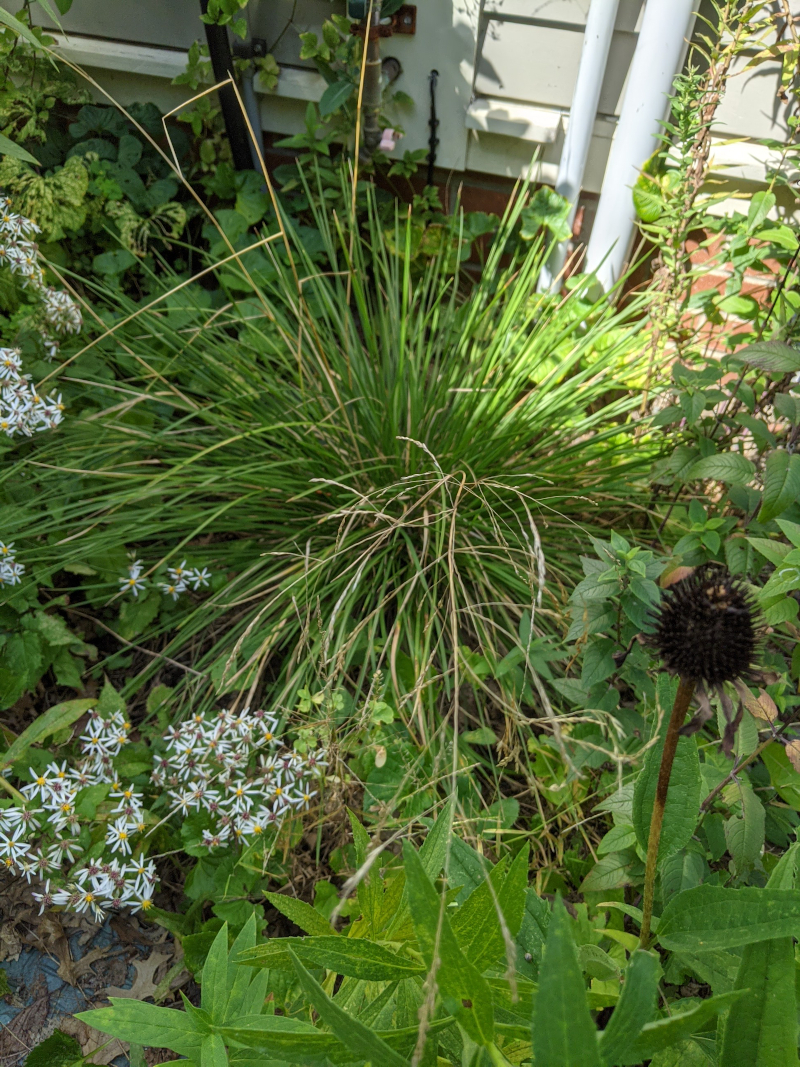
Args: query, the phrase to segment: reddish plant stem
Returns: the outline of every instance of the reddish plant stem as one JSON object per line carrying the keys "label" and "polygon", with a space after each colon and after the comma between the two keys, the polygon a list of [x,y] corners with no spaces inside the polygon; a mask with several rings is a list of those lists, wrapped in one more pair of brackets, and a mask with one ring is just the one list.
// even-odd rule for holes
{"label": "reddish plant stem", "polygon": [[696,684],[695,680],[681,677],[667,729],[660,765],[649,831],[645,875],[643,902],[643,913],[640,937],[640,947],[647,949],[650,940],[654,892],[659,845],[671,773],[681,729],[683,725]]}

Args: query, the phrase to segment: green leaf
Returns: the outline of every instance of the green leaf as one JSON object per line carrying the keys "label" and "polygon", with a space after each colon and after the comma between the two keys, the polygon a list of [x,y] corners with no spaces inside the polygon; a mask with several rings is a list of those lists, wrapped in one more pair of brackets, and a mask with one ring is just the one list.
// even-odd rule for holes
{"label": "green leaf", "polygon": [[535,1067],[601,1067],[596,1032],[587,1004],[585,986],[571,929],[571,921],[559,896],[555,903],[549,926],[539,978],[539,990],[534,1005],[532,1036]]}
{"label": "green leaf", "polygon": [[529,850],[527,845],[517,854],[505,878],[505,865],[500,862],[451,918],[451,927],[466,958],[482,973],[490,963],[494,963],[504,955],[506,945],[498,915],[499,908],[512,941],[518,934],[523,918],[528,877],[528,862]]}
{"label": "green leaf", "polygon": [[76,1039],[57,1029],[53,1034],[34,1048],[27,1056],[26,1063],[30,1067],[74,1067],[83,1062],[81,1048]]}
{"label": "green leaf", "polygon": [[316,967],[322,966],[339,974],[370,981],[395,981],[419,975],[424,975],[425,971],[419,964],[379,944],[360,938],[348,938],[336,935],[305,938],[288,937],[271,939],[266,943],[240,954],[237,962],[251,966],[274,968],[292,968],[292,953],[305,963]]}
{"label": "green leaf", "polygon": [[594,637],[586,646],[583,658],[581,674],[581,684],[587,690],[596,683],[604,680],[616,671],[616,666],[612,654],[616,647],[615,643],[611,638],[601,637]]}
{"label": "green leaf", "polygon": [[589,872],[583,880],[580,886],[580,892],[587,892],[604,891],[632,884],[631,870],[635,861],[630,852],[624,851],[610,853],[602,857]]}
{"label": "green leaf", "polygon": [[200,1067],[229,1067],[228,1057],[222,1036],[218,1034],[208,1034],[203,1039],[201,1046]]}
{"label": "green leaf", "polygon": [[324,118],[341,108],[351,97],[355,90],[355,85],[351,80],[338,80],[327,86],[320,99],[319,104],[320,115]]}
{"label": "green leaf", "polygon": [[784,937],[745,945],[735,989],[747,991],[737,1009],[730,1012],[725,1026],[719,1063],[720,1067],[797,1067],[797,1016],[795,1000],[795,955],[792,937]]}
{"label": "green leaf", "polygon": [[88,710],[96,705],[97,701],[93,699],[79,699],[65,702],[54,706],[38,717],[17,737],[9,748],[0,758],[0,772],[22,758],[32,745],[40,742],[49,736],[71,725]]}
{"label": "green leaf", "polygon": [[640,173],[633,187],[633,202],[636,213],[640,219],[646,223],[652,223],[658,220],[663,212],[665,204],[661,188],[656,179],[645,173]]}
{"label": "green leaf", "polygon": [[737,875],[750,871],[759,859],[764,844],[765,816],[764,807],[747,782],[740,783],[742,806],[742,813],[733,815],[726,821],[724,829],[728,850],[733,860]]}
{"label": "green leaf", "polygon": [[630,1062],[629,1049],[638,1037],[644,1024],[652,1018],[656,1004],[659,961],[654,953],[638,949],[632,955],[628,964],[620,998],[606,1027],[599,1035],[599,1051],[604,1067],[619,1067]]}
{"label": "green leaf", "polygon": [[379,1065],[387,1064],[391,1067],[406,1067],[406,1062],[403,1057],[392,1049],[368,1027],[346,1012],[331,1000],[316,980],[290,950],[298,980],[306,996],[317,1012],[322,1022],[329,1027],[333,1034],[360,1059]]}
{"label": "green leaf", "polygon": [[[696,742],[692,737],[681,737],[678,743],[667,795],[658,858],[662,860],[683,848],[693,835],[699,814],[703,785]],[[635,783],[632,821],[640,846],[646,849],[663,745],[662,741],[648,751],[641,771]]]}
{"label": "green leaf", "polygon": [[426,874],[432,881],[438,877],[446,860],[451,840],[455,798],[451,797],[446,803],[423,842],[419,852],[419,859]]}
{"label": "green leaf", "polygon": [[665,901],[675,894],[700,884],[707,870],[706,862],[703,856],[696,852],[688,849],[682,849],[662,862],[660,869],[662,892]]}
{"label": "green leaf", "polygon": [[736,452],[729,452],[704,457],[694,462],[683,476],[684,481],[712,479],[733,484],[746,484],[752,479],[755,473],[755,465],[744,456]]}
{"label": "green leaf", "polygon": [[256,914],[252,913],[236,938],[228,954],[228,971],[227,980],[230,991],[224,1009],[224,1022],[229,1022],[244,1014],[243,1008],[253,976],[251,972],[245,968],[237,966],[236,962],[239,955],[254,948],[256,943]]}
{"label": "green leaf", "polygon": [[22,147],[16,144],[4,135],[0,134],[0,155],[9,156],[13,158],[21,160],[34,166],[39,167],[40,165],[39,161]]}
{"label": "green leaf", "polygon": [[189,1058],[200,1055],[201,1035],[196,1028],[193,1020],[183,1012],[129,999],[109,998],[112,1007],[92,1010],[76,1014],[75,1018],[98,1030],[124,1041],[137,1043],[155,1047],[165,1047]]}
{"label": "green leaf", "polygon": [[762,505],[758,515],[758,523],[765,523],[781,514],[800,497],[800,455],[787,453],[784,449],[777,449],[767,455]]}
{"label": "green leaf", "polygon": [[444,905],[422,864],[421,858],[407,840],[402,847],[407,881],[409,906],[420,951],[429,969],[436,958],[439,962],[435,978],[446,1007],[473,1040],[485,1046],[492,1042],[494,1031],[494,1019],[490,987],[477,970],[464,956],[453,933]]}
{"label": "green leaf", "polygon": [[43,45],[28,27],[4,9],[0,7],[0,22],[22,37],[37,50],[42,51]]}
{"label": "green leaf", "polygon": [[277,893],[265,891],[263,896],[282,914],[308,934],[326,936],[336,934],[326,918],[312,906],[302,901]]}
{"label": "green leaf", "polygon": [[800,370],[800,352],[792,346],[780,341],[760,341],[736,351],[736,358],[744,360],[749,364],[766,371],[782,374],[789,373],[794,373]]}
{"label": "green leaf", "polygon": [[795,770],[786,754],[785,748],[779,742],[773,742],[762,751],[761,757],[768,771],[771,783],[781,798],[794,810],[800,811],[800,774]]}
{"label": "green leaf", "polygon": [[224,1017],[230,989],[228,970],[228,928],[225,922],[214,939],[203,967],[201,979],[201,1009],[208,1013],[213,1022],[222,1024]]}
{"label": "green leaf", "polygon": [[707,885],[702,885],[676,895],[667,904],[662,914],[657,937],[663,947],[672,951],[700,952],[739,947],[756,941],[800,934],[800,891],[749,887],[736,889]]}
{"label": "green leaf", "polygon": [[787,890],[794,889],[796,880],[797,872],[798,853],[800,852],[800,842],[796,841],[784,853],[772,871],[766,887],[773,889],[783,889]]}
{"label": "green leaf", "polygon": [[623,1062],[628,1065],[638,1064],[653,1057],[659,1052],[707,1028],[708,1023],[713,1017],[730,1008],[742,995],[740,991],[733,991],[708,998],[691,1010],[674,1014],[672,1017],[655,1021],[645,1025],[639,1038],[631,1048],[628,1058]]}

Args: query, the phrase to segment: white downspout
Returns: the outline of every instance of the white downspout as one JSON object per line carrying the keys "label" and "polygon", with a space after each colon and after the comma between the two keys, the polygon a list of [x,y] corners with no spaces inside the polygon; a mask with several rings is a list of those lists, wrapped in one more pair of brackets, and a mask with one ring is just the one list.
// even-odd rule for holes
{"label": "white downspout", "polygon": [[632,190],[643,165],[657,148],[660,124],[666,117],[673,81],[682,64],[686,39],[689,34],[698,0],[647,0],[637,44],[630,70],[624,99],[605,172],[598,207],[587,250],[584,269],[588,272],[595,272],[604,289],[610,290],[622,274],[635,224]]}
{"label": "white downspout", "polygon": [[[568,220],[571,226],[574,219],[580,194],[611,43],[613,35],[619,0],[591,0],[585,30],[581,56],[555,188],[571,205]],[[538,288],[540,292],[550,289],[564,265],[568,242],[562,242],[555,246],[539,278]]]}

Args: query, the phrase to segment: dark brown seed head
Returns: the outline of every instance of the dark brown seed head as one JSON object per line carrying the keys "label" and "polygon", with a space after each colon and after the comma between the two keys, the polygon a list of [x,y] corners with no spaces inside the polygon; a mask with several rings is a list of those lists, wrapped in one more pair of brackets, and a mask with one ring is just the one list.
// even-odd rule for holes
{"label": "dark brown seed head", "polygon": [[687,577],[665,590],[660,604],[653,617],[655,628],[649,642],[657,651],[669,672],[713,686],[745,676],[751,671],[758,644],[759,632],[757,607],[743,583],[720,565],[704,564]]}

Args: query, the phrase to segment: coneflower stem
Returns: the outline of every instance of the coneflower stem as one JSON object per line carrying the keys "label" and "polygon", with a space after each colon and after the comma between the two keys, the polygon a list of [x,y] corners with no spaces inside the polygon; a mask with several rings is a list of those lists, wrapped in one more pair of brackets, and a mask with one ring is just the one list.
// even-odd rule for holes
{"label": "coneflower stem", "polygon": [[672,768],[680,734],[696,684],[695,680],[681,677],[667,729],[661,759],[649,831],[644,884],[643,911],[640,939],[640,947],[646,949],[650,941],[654,891],[659,846],[666,802]]}

